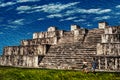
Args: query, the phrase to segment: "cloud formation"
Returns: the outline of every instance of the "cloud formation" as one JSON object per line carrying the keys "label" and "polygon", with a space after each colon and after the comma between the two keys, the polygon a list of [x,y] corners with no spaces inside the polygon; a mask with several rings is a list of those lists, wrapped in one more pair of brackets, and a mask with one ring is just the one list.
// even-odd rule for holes
{"label": "cloud formation", "polygon": [[34,2],[39,1],[41,0],[19,0],[16,2]]}
{"label": "cloud formation", "polygon": [[74,2],[72,3],[64,4],[58,3],[54,4],[54,3],[46,5],[41,6],[41,10],[48,13],[57,13],[62,11],[63,10],[70,8],[73,8],[71,7],[80,3],[78,2]]}
{"label": "cloud formation", "polygon": [[0,7],[4,7],[9,6],[16,4],[16,2],[5,2],[7,3],[2,3],[1,2]]}
{"label": "cloud formation", "polygon": [[[28,14],[37,13],[42,13],[40,12],[44,13],[48,13],[46,14],[46,18],[64,18],[59,20],[59,21],[63,21],[72,20],[74,22],[82,22],[86,21],[85,18],[87,17],[80,19],[77,20],[77,17],[72,17],[70,16],[75,16],[77,14],[81,14],[81,18],[83,14],[95,14],[99,15],[111,12],[113,10],[109,9],[95,8],[86,9],[78,7],[78,4],[81,2],[72,2],[65,4],[58,2],[57,3],[53,3],[41,5],[36,5],[28,6],[30,5],[24,6],[26,5],[22,6],[24,5],[20,6],[19,5],[16,9],[18,12],[18,14],[24,14],[24,13]],[[44,16],[44,19],[39,18],[41,19],[37,19],[39,20],[44,20],[45,18]],[[106,17],[102,17],[102,19],[106,19]],[[101,20],[98,18],[96,18],[96,20]],[[67,18],[63,19],[65,18],[63,17],[69,17]]]}
{"label": "cloud formation", "polygon": [[110,19],[110,16],[104,16],[100,17],[95,17],[95,20],[103,20]]}
{"label": "cloud formation", "polygon": [[20,25],[24,25],[24,21],[23,23],[24,19],[18,19],[13,21],[12,20],[11,24]]}
{"label": "cloud formation", "polygon": [[44,20],[44,18],[39,18],[36,20],[40,20],[38,21]]}
{"label": "cloud formation", "polygon": [[[19,11],[28,10],[34,10],[31,12],[39,12],[43,11],[41,12],[52,13],[58,13],[64,10],[73,8],[73,6],[74,6],[80,3],[81,2],[74,2],[72,3],[65,4],[57,3],[52,3],[39,6],[32,6],[34,7],[26,6],[21,6],[17,7],[16,11],[17,10]],[[22,9],[25,7],[27,9]],[[29,13],[30,13],[30,12],[29,11]]]}
{"label": "cloud formation", "polygon": [[63,15],[61,14],[50,14],[52,15],[48,15],[47,18],[54,18],[57,17],[55,18],[63,17]]}
{"label": "cloud formation", "polygon": [[36,2],[41,0],[18,0],[15,2],[16,1],[12,2],[14,1],[4,3],[0,2],[0,7],[5,7],[14,5],[19,3],[32,2]]}
{"label": "cloud formation", "polygon": [[117,5],[116,8],[120,8],[120,5]]}
{"label": "cloud formation", "polygon": [[4,29],[13,28],[11,29],[16,29],[18,26],[13,25],[9,24],[4,24],[0,25],[0,26],[4,26]]}
{"label": "cloud formation", "polygon": [[83,22],[87,20],[84,19],[77,19],[79,20],[74,20],[74,22]]}
{"label": "cloud formation", "polygon": [[76,19],[78,17],[69,17],[65,19],[61,19],[60,21],[72,20]]}
{"label": "cloud formation", "polygon": [[29,6],[20,6],[19,8],[18,6],[16,10],[21,11],[31,10],[31,7]]}
{"label": "cloud formation", "polygon": [[6,25],[6,27],[10,28],[15,29],[18,27],[14,25]]}
{"label": "cloud formation", "polygon": [[79,13],[84,14],[82,13],[91,14],[101,14],[111,12],[111,9],[99,9],[101,8],[93,9],[83,9],[77,8],[73,10],[70,10],[66,11],[66,14],[69,15]]}

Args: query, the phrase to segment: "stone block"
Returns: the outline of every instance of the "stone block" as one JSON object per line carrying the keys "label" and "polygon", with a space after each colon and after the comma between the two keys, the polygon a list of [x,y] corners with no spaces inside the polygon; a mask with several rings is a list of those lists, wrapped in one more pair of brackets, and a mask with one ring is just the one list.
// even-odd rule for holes
{"label": "stone block", "polygon": [[48,28],[48,32],[51,32],[56,31],[56,27],[51,26],[51,27]]}
{"label": "stone block", "polygon": [[99,43],[97,45],[97,55],[103,55],[104,54],[103,50],[103,46]]}
{"label": "stone block", "polygon": [[38,38],[38,33],[33,33],[33,39],[34,39]]}
{"label": "stone block", "polygon": [[99,29],[104,29],[108,27],[108,23],[106,22],[99,22],[98,25]]}
{"label": "stone block", "polygon": [[71,25],[71,31],[74,30],[79,29],[81,28],[77,25]]}

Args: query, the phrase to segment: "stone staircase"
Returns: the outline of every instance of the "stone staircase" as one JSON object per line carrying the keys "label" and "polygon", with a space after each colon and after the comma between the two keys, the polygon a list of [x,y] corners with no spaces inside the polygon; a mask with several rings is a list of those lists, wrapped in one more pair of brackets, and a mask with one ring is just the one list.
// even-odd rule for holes
{"label": "stone staircase", "polygon": [[101,30],[99,29],[100,30],[96,29],[94,30],[90,30],[86,36],[84,42],[83,46],[84,45],[86,46],[84,47],[90,46],[94,48],[96,47],[97,43],[101,43],[101,36],[104,32],[104,30],[102,28]]}
{"label": "stone staircase", "polygon": [[[80,69],[82,65],[83,60],[84,58],[89,62],[87,63],[91,63],[92,58],[91,56],[95,55],[96,49],[94,48],[86,48],[79,43],[69,43],[67,44],[63,44],[55,46],[51,46],[49,50],[39,65],[40,67],[58,69],[72,69],[74,67],[76,69]],[[65,66],[66,64],[66,68]],[[45,66],[42,66],[43,65]]]}
{"label": "stone staircase", "polygon": [[[93,31],[89,31],[87,35],[86,34],[85,38],[83,42],[80,41],[80,42],[69,43],[56,45],[50,47],[47,53],[43,59],[42,60],[40,64],[39,62],[39,67],[49,68],[58,69],[80,69],[83,64],[83,59],[86,59],[89,64],[91,64],[91,61],[93,57],[96,53],[96,47],[97,43],[101,42],[101,33],[102,35],[104,31],[102,30],[99,31],[95,30],[91,30]],[[97,31],[97,35],[96,33]],[[66,64],[66,68],[65,66]]]}

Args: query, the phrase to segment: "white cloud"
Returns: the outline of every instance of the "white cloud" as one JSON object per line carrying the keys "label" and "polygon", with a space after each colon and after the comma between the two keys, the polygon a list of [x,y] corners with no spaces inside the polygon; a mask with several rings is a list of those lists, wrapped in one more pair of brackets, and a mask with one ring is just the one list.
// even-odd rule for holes
{"label": "white cloud", "polygon": [[23,23],[24,19],[18,19],[10,23],[13,24],[20,25],[24,25],[24,21]]}
{"label": "white cloud", "polygon": [[20,6],[19,8],[18,6],[16,10],[23,11],[30,10],[32,8],[29,6]]}
{"label": "white cloud", "polygon": [[78,19],[80,20],[74,20],[74,22],[84,22],[86,20],[82,19]]}
{"label": "white cloud", "polygon": [[4,7],[9,6],[16,4],[16,2],[5,2],[7,3],[2,3],[1,2],[0,7]]}
{"label": "white cloud", "polygon": [[120,15],[120,12],[116,12],[118,13],[115,13],[115,15]]}
{"label": "white cloud", "polygon": [[94,26],[92,24],[88,23],[87,26]]}
{"label": "white cloud", "polygon": [[120,8],[120,5],[117,5],[116,8]]}
{"label": "white cloud", "polygon": [[18,0],[15,2],[10,1],[12,2],[8,2],[4,3],[0,2],[0,7],[4,7],[11,6],[18,3],[31,2],[36,2],[41,0]]}
{"label": "white cloud", "polygon": [[77,12],[86,13],[95,13],[99,11],[101,9],[87,9],[89,10],[83,9],[78,9],[79,11]]}
{"label": "white cloud", "polygon": [[22,2],[20,3],[25,2],[32,2],[41,1],[39,0],[19,0],[16,2]]}
{"label": "white cloud", "polygon": [[97,14],[101,14],[111,12],[111,9],[102,9],[104,10],[99,10],[97,13]]}
{"label": "white cloud", "polygon": [[95,14],[100,14],[107,13],[111,11],[111,9],[103,9],[97,8],[99,9],[87,9],[89,10],[84,9],[80,9],[77,11],[81,13],[85,13],[92,14],[90,13]]}
{"label": "white cloud", "polygon": [[17,14],[27,13],[25,11],[19,11]]}
{"label": "white cloud", "polygon": [[102,14],[106,13],[111,12],[111,9],[103,9],[99,8],[93,9],[82,9],[76,6],[76,5],[80,3],[81,2],[74,2],[65,4],[59,3],[52,3],[44,5],[36,6],[38,5],[30,6],[20,6],[15,9],[18,10],[18,14],[27,13],[27,14],[37,12],[42,12],[49,13],[52,15],[48,15],[47,18],[52,18],[65,16],[69,16],[77,14]]}
{"label": "white cloud", "polygon": [[89,28],[94,25],[89,22],[85,22],[87,23],[83,23],[84,25],[89,26]]}
{"label": "white cloud", "polygon": [[9,28],[16,29],[17,27],[18,26],[8,25],[6,26]]}
{"label": "white cloud", "polygon": [[93,14],[101,14],[111,12],[111,9],[99,9],[101,8],[93,9],[83,9],[77,8],[75,9],[66,11],[66,15],[77,14],[75,13],[80,13]]}
{"label": "white cloud", "polygon": [[40,20],[44,20],[44,18],[40,18],[36,20],[42,21]]}
{"label": "white cloud", "polygon": [[104,16],[100,17],[96,17],[95,20],[101,20],[110,19],[110,16]]}
{"label": "white cloud", "polygon": [[65,4],[57,3],[53,3],[39,6],[31,6],[33,7],[27,6],[23,6],[17,7],[16,11],[17,10],[19,11],[28,10],[32,10],[27,13],[31,13],[35,12],[39,12],[43,11],[41,12],[52,13],[58,13],[64,10],[73,8],[74,6],[80,3],[81,2],[74,2],[72,3]]}
{"label": "white cloud", "polygon": [[62,14],[53,14],[46,16],[49,18],[61,17],[63,17],[63,15]]}
{"label": "white cloud", "polygon": [[64,20],[72,20],[78,18],[76,17],[69,17]]}
{"label": "white cloud", "polygon": [[61,11],[72,7],[73,6],[78,4],[80,2],[75,2],[71,3],[65,4],[58,3],[54,4],[54,3],[46,5],[36,7],[34,8],[38,8],[42,11],[49,13],[56,13],[61,12]]}
{"label": "white cloud", "polygon": [[5,28],[3,29],[13,28],[11,29],[15,29],[19,26],[9,25],[10,24],[6,25],[8,24],[4,24],[0,25],[0,26],[4,26]]}
{"label": "white cloud", "polygon": [[61,19],[60,21],[71,20],[73,20],[77,18],[78,17],[69,17],[65,19]]}

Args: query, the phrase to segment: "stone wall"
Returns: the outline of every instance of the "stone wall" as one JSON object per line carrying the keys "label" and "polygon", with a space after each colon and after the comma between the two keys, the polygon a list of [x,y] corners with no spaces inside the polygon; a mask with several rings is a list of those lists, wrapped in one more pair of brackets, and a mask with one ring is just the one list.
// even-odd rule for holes
{"label": "stone wall", "polygon": [[3,52],[5,53],[2,55],[42,55],[46,54],[46,45],[33,45],[29,46],[11,46],[5,47]]}
{"label": "stone wall", "polygon": [[106,22],[99,22],[98,26],[100,30],[101,29],[104,29],[108,27],[108,23]]}
{"label": "stone wall", "polygon": [[103,55],[104,56],[100,55],[102,56],[96,56],[96,61],[98,61],[98,68],[99,70],[110,71],[114,71],[119,72],[120,70],[120,60],[119,56],[109,56],[105,55],[107,56]]}
{"label": "stone wall", "polygon": [[12,47],[8,46],[10,47],[5,47],[4,49],[4,53],[2,57],[0,59],[0,63],[1,65],[12,66],[17,66],[32,67],[38,67],[38,56],[44,56],[46,54],[47,48],[46,50],[47,46],[48,45],[32,45],[30,46],[10,46]]}
{"label": "stone wall", "polygon": [[21,45],[25,46],[28,45],[39,45],[43,44],[56,45],[58,42],[58,38],[56,37],[52,37],[48,38],[39,38],[35,39],[23,40],[21,41]]}
{"label": "stone wall", "polygon": [[46,38],[55,37],[59,37],[63,36],[63,31],[51,31],[47,32],[41,32],[33,33],[33,39],[42,38]]}
{"label": "stone wall", "polygon": [[5,56],[6,55],[2,56],[0,64],[3,65],[7,66],[11,66],[22,67],[22,66],[27,67],[38,67],[38,56],[34,56],[33,54],[33,56],[25,55],[9,55]]}
{"label": "stone wall", "polygon": [[111,27],[105,28],[105,34],[120,34],[120,26],[113,26],[115,27]]}
{"label": "stone wall", "polygon": [[106,55],[120,55],[119,53],[120,51],[120,32],[119,34],[120,28],[118,27],[109,27],[111,28],[107,28],[103,31],[105,31],[105,34],[100,35],[102,36],[102,39],[101,44],[100,42],[97,46],[97,54]]}
{"label": "stone wall", "polygon": [[106,43],[100,43],[102,44],[98,44],[97,47],[97,54],[100,55],[112,55],[114,56],[117,55],[115,56],[120,55],[120,43],[108,43],[110,44]]}
{"label": "stone wall", "polygon": [[105,33],[101,35],[102,39],[101,43],[98,43],[97,46],[97,53],[96,57],[99,65],[98,64],[98,69],[109,70],[107,71],[111,70],[118,71],[120,70],[120,27],[111,27],[104,29],[104,31]]}
{"label": "stone wall", "polygon": [[80,29],[80,26],[76,25],[71,25],[71,31],[74,30]]}
{"label": "stone wall", "polygon": [[102,43],[119,43],[120,41],[120,34],[103,34],[102,37]]}
{"label": "stone wall", "polygon": [[31,40],[24,40],[20,43],[23,45],[31,45],[42,44],[46,44],[55,45],[63,43],[70,43],[79,41],[83,41],[86,34],[88,30],[86,29],[74,29],[76,30],[68,31],[51,31],[47,32],[35,33],[33,35],[33,39]]}
{"label": "stone wall", "polygon": [[48,32],[52,32],[57,30],[56,27],[51,26],[51,27],[48,28]]}

